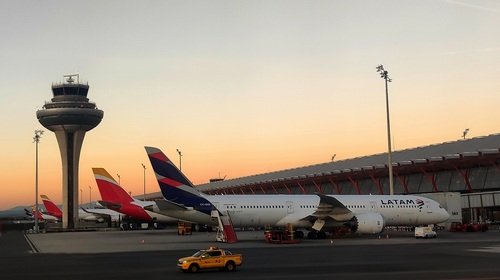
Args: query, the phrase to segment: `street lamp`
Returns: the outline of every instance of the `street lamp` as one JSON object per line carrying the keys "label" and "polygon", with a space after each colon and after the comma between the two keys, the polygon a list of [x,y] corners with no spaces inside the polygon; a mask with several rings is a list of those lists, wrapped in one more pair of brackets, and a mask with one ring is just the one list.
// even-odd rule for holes
{"label": "street lamp", "polygon": [[35,205],[36,207],[34,212],[35,222],[34,228],[34,232],[37,233],[39,232],[38,217],[38,145],[41,137],[43,133],[43,130],[35,130],[35,135],[33,139],[35,144],[36,144],[36,161],[35,190]]}
{"label": "street lamp", "polygon": [[83,193],[82,189],[80,189],[80,207],[84,206],[83,205],[82,203]]}
{"label": "street lamp", "polygon": [[179,170],[182,171],[182,154],[180,150],[178,149],[176,149],[179,155],[179,163],[180,161],[179,166]]}
{"label": "street lamp", "polygon": [[144,181],[144,196],[143,200],[146,201],[146,184],[145,177],[146,179],[145,174],[145,172],[146,168],[144,164],[142,163],[140,164],[142,165],[144,172],[144,177],[143,175]]}
{"label": "street lamp", "polygon": [[466,128],[463,132],[463,139],[465,139],[467,134],[468,134],[469,130],[469,128]]}
{"label": "street lamp", "polygon": [[392,82],[392,78],[391,80],[388,75],[388,71],[384,70],[383,65],[380,65],[376,67],[377,71],[385,81],[386,99],[387,124],[388,147],[388,157],[389,179],[389,185],[390,195],[394,195],[393,179],[392,162],[392,153],[391,142],[390,123],[389,108],[388,87],[388,82]]}
{"label": "street lamp", "polygon": [[92,209],[91,196],[91,192],[92,188],[90,185],[88,186],[90,190],[89,200],[89,204],[90,204],[89,208]]}
{"label": "street lamp", "polygon": [[119,181],[118,182],[120,186],[120,182],[121,178],[119,174],[117,174],[118,179]]}

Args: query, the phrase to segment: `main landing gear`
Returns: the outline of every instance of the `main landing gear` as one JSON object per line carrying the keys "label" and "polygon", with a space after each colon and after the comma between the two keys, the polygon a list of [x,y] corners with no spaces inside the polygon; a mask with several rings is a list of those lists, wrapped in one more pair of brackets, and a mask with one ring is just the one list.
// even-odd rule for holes
{"label": "main landing gear", "polygon": [[307,236],[309,240],[310,239],[326,239],[326,233],[321,231],[310,231]]}

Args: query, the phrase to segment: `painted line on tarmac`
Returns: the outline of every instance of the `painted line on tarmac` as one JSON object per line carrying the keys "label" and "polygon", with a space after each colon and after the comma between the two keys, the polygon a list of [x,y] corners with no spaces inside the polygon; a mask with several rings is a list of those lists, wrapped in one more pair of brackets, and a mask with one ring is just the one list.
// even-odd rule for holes
{"label": "painted line on tarmac", "polygon": [[24,236],[26,240],[30,246],[31,248],[31,252],[34,253],[39,253],[41,252],[37,246],[32,242],[26,234],[24,234]]}
{"label": "painted line on tarmac", "polygon": [[494,253],[500,253],[500,245],[496,246],[484,247],[477,249],[468,249],[467,251],[481,252]]}

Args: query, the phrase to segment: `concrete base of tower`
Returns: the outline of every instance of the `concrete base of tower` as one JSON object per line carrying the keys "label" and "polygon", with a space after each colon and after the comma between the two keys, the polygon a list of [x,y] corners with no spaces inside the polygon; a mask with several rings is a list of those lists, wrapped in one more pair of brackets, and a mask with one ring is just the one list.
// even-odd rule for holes
{"label": "concrete base of tower", "polygon": [[56,130],[55,132],[61,154],[63,177],[63,228],[68,229],[74,229],[79,227],[79,195],[79,163],[80,153],[86,131],[82,130],[73,132],[69,132],[62,130]]}

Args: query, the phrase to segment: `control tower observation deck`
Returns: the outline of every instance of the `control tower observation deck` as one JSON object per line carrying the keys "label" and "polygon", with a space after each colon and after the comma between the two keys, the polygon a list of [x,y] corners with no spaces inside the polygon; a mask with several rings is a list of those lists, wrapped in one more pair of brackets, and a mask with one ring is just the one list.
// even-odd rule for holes
{"label": "control tower observation deck", "polygon": [[[87,96],[89,89],[89,84],[80,84],[78,75],[68,75],[66,82],[52,85],[53,97],[50,102],[46,102],[42,109],[37,111],[36,115],[39,121],[43,126],[51,131],[55,132],[61,154],[63,175],[63,228],[71,229],[77,228],[79,219],[78,215],[79,209],[78,199],[79,189],[78,183],[79,173],[79,158],[82,145],[86,132],[96,127],[102,120],[104,112],[98,109],[95,103],[89,102]],[[77,77],[76,84],[72,77]]]}

